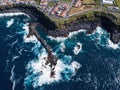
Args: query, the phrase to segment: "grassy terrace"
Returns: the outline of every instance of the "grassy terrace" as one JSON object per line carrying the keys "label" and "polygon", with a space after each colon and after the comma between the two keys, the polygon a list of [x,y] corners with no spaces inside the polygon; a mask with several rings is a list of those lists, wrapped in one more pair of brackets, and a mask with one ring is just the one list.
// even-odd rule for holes
{"label": "grassy terrace", "polygon": [[60,0],[58,1],[67,2],[71,2],[73,0]]}
{"label": "grassy terrace", "polygon": [[83,4],[92,4],[96,2],[93,0],[83,0]]}
{"label": "grassy terrace", "polygon": [[35,0],[35,1],[38,5],[40,2],[40,0]]}
{"label": "grassy terrace", "polygon": [[53,16],[48,16],[51,20],[55,22],[57,27],[61,30],[65,29],[65,26],[64,25],[73,21],[76,21],[78,17],[79,18],[81,18],[79,17],[84,18],[85,21],[90,20],[94,20],[94,15],[93,17],[94,13],[92,10],[91,12],[87,12],[85,13],[72,16],[69,18],[63,18],[65,19],[61,18],[56,18]]}
{"label": "grassy terrace", "polygon": [[50,1],[48,4],[48,6],[52,7],[56,4],[55,3],[54,1]]}
{"label": "grassy terrace", "polygon": [[120,0],[115,0],[118,7],[120,7]]}
{"label": "grassy terrace", "polygon": [[[85,21],[91,20],[95,20],[96,19],[94,15],[96,15],[101,16],[101,11],[89,11],[91,12],[87,12],[80,14],[72,16],[69,18],[64,19],[60,18],[50,17],[51,20],[54,21],[58,29],[61,30],[65,29],[65,26],[64,25],[68,23],[76,21],[78,18],[81,18]],[[107,14],[103,12],[102,11],[102,16],[106,16],[107,17],[114,21],[115,19],[116,21],[116,16],[115,16],[111,14]],[[120,26],[120,18],[117,19],[117,24],[119,24]]]}

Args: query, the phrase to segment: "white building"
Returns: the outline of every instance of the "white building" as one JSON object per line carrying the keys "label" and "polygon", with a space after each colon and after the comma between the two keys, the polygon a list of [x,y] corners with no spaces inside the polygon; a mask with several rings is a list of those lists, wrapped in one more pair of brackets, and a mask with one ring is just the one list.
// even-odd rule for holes
{"label": "white building", "polygon": [[102,0],[102,3],[105,4],[113,4],[114,2],[114,0]]}

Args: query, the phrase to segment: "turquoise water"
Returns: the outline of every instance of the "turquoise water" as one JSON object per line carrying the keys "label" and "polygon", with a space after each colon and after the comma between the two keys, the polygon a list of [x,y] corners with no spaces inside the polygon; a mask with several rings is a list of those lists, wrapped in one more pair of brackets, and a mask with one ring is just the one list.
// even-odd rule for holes
{"label": "turquoise water", "polygon": [[[55,69],[55,76],[51,78],[50,76],[50,72],[51,68],[47,64],[45,67],[45,60],[44,60],[47,56],[48,55],[45,49],[40,42],[38,42],[35,36],[29,37],[31,38],[26,38],[27,33],[28,35],[29,30],[28,23],[26,22],[30,21],[30,19],[27,15],[19,13],[10,16],[10,14],[3,15],[0,15],[0,55],[0,81],[4,83],[0,83],[0,90],[119,90],[120,88],[120,54],[119,56],[120,52],[119,44],[114,44],[110,41],[109,37],[109,33],[108,33],[100,27],[96,28],[95,32],[94,33],[90,35],[86,35],[86,31],[82,30],[75,32],[70,33],[68,37],[65,38],[61,37],[56,38],[49,36],[47,36],[42,28],[38,27],[37,28],[38,31],[41,36],[51,47],[53,52],[58,58],[59,59],[57,65]],[[80,48],[77,47],[80,46]]]}

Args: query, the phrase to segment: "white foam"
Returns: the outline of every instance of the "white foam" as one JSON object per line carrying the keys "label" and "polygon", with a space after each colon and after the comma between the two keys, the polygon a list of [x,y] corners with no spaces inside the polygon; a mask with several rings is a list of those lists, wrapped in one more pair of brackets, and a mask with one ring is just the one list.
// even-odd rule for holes
{"label": "white foam", "polygon": [[115,50],[119,48],[119,42],[118,44],[114,44],[110,39],[110,35],[107,31],[102,29],[101,27],[97,27],[93,34],[90,35],[92,36],[91,39],[95,40],[99,40],[99,42],[98,43],[102,46],[109,48],[115,49]]}
{"label": "white foam", "polygon": [[11,70],[11,74],[10,79],[13,84],[12,89],[13,90],[14,90],[15,86],[15,82],[14,77],[15,77],[14,72],[15,65],[14,65]]}
{"label": "white foam", "polygon": [[70,38],[75,35],[76,35],[81,32],[86,32],[86,30],[84,29],[80,29],[80,30],[72,32],[69,33],[68,37]]}
{"label": "white foam", "polygon": [[5,27],[9,28],[14,22],[14,19],[10,19],[12,20],[7,21],[7,26]]}
{"label": "white foam", "polygon": [[96,29],[96,32],[100,34],[100,35],[104,34],[104,32],[102,28],[98,26]]}
{"label": "white foam", "polygon": [[21,51],[17,52],[21,55],[22,55],[22,51],[25,50],[23,48],[19,50]]}
{"label": "white foam", "polygon": [[10,80],[13,81],[14,79],[14,71],[15,65],[14,65],[11,70],[11,75]]}
{"label": "white foam", "polygon": [[72,66],[74,70],[77,70],[82,67],[82,65],[75,61],[74,60],[71,64],[71,66]]}
{"label": "white foam", "polygon": [[9,45],[11,46],[15,45],[18,41],[18,39],[17,39],[11,44]]}
{"label": "white foam", "polygon": [[24,24],[23,29],[25,30],[26,34],[29,34],[29,23],[25,23],[27,24]]}
{"label": "white foam", "polygon": [[118,49],[119,47],[119,42],[118,44],[114,44],[109,38],[108,41],[108,47],[115,49]]}
{"label": "white foam", "polygon": [[16,84],[15,80],[13,81],[12,90],[15,90],[15,86]]}
{"label": "white foam", "polygon": [[12,59],[13,62],[14,60],[19,58],[21,56],[14,56]]}
{"label": "white foam", "polygon": [[[48,63],[48,65],[44,64],[46,63],[46,60],[48,56],[47,51],[46,53],[45,49],[41,49],[43,50],[41,51],[39,56],[39,60],[35,62],[33,61],[30,62],[27,67],[27,71],[28,70],[33,72],[31,73],[37,75],[38,73],[40,74],[36,77],[34,77],[33,82],[33,87],[41,86],[45,84],[50,84],[56,82],[60,82],[58,81],[62,80],[63,76],[62,78],[61,73],[65,73],[68,74],[68,71],[66,72],[63,71],[67,68],[74,73],[72,74],[71,78],[74,74],[75,76],[76,70],[78,70],[80,68],[80,64],[74,61],[75,62],[73,62],[69,65],[64,64],[61,60],[58,60],[56,66],[54,70],[55,74],[52,78],[51,75],[51,68]],[[32,70],[31,69],[32,67]]]}
{"label": "white foam", "polygon": [[0,17],[8,17],[9,15],[9,17],[21,15],[27,15],[25,16],[30,17],[28,15],[22,12],[18,12],[14,13],[0,13]]}
{"label": "white foam", "polygon": [[82,29],[80,29],[80,30],[72,32],[71,31],[68,35],[68,37],[58,37],[46,36],[51,40],[53,40],[59,42],[63,42],[67,39],[72,37],[72,36],[76,35],[81,32],[86,32],[86,30]]}
{"label": "white foam", "polygon": [[30,42],[36,43],[37,41],[38,43],[38,41],[35,35],[33,35],[29,37],[25,36],[24,37],[24,42],[27,42],[25,43]]}
{"label": "white foam", "polygon": [[75,55],[79,54],[79,53],[82,49],[82,44],[78,42],[76,46],[75,46],[73,51]]}
{"label": "white foam", "polygon": [[46,37],[53,41],[62,42],[63,42],[68,38],[66,37],[56,37],[48,36]]}
{"label": "white foam", "polygon": [[65,52],[66,47],[64,43],[62,42],[60,45],[61,52]]}

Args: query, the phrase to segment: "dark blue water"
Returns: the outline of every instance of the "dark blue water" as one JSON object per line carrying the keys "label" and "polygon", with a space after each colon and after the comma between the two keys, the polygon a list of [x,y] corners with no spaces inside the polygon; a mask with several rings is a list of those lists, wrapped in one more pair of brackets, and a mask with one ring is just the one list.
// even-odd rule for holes
{"label": "dark blue water", "polygon": [[[43,46],[37,40],[34,36],[30,38],[27,39],[26,36],[28,33],[28,23],[26,22],[30,21],[30,18],[25,15],[14,15],[12,16],[0,16],[0,90],[120,90],[120,52],[119,45],[116,45],[112,43],[109,39],[109,35],[106,31],[99,27],[96,30],[92,35],[86,35],[85,31],[75,33],[71,33],[68,38],[55,38],[47,36],[42,28],[38,27],[36,28],[40,34],[43,39],[51,46],[54,53],[59,59],[55,70],[56,74],[54,78],[51,79],[49,76],[49,69],[50,71],[49,65],[44,68],[43,69],[44,62],[43,58],[47,57],[47,53]],[[77,53],[74,52],[78,44],[82,45],[80,46],[81,50]],[[78,66],[79,70],[75,71],[74,65],[76,67],[77,64]]]}

